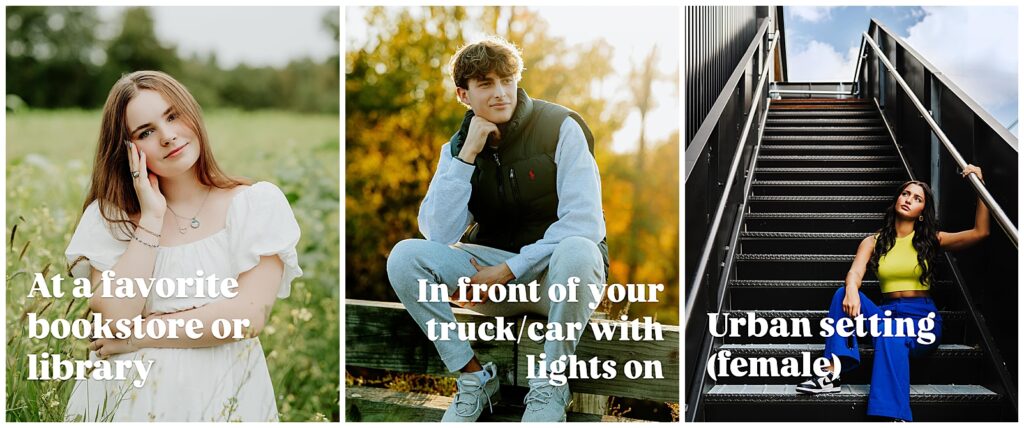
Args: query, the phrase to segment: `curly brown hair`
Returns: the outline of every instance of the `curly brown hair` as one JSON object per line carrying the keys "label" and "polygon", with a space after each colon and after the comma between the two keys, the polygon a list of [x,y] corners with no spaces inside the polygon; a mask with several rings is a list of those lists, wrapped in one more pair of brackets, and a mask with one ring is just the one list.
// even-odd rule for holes
{"label": "curly brown hair", "polygon": [[492,71],[496,73],[501,77],[514,76],[517,81],[521,79],[521,74],[524,69],[520,51],[514,44],[496,36],[492,36],[475,43],[468,44],[459,49],[452,58],[450,64],[451,73],[456,86],[468,90],[467,84],[470,78],[483,79]]}

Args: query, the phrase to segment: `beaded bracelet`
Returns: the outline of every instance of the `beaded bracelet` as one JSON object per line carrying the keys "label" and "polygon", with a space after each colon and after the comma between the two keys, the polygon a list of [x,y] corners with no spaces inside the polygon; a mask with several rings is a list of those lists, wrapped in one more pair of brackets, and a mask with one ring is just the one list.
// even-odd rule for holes
{"label": "beaded bracelet", "polygon": [[140,239],[136,236],[133,233],[132,238],[136,241],[151,248],[158,248],[160,244],[151,244]]}
{"label": "beaded bracelet", "polygon": [[156,238],[160,238],[162,234],[156,233],[146,228],[140,224],[136,224],[137,227],[150,234],[156,237]]}

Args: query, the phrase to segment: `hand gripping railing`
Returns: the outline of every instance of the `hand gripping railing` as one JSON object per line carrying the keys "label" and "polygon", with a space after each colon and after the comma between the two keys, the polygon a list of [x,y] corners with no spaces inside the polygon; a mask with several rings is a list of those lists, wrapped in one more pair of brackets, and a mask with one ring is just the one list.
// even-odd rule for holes
{"label": "hand gripping railing", "polygon": [[[862,33],[863,41],[872,48],[876,55],[899,85],[908,96],[908,98],[924,119],[931,129],[961,170],[967,167],[967,163],[932,117],[928,111],[883,52],[867,33]],[[1017,229],[1001,207],[995,200],[978,177],[974,174],[970,174],[969,179],[975,191],[991,212],[1014,246],[1018,247],[1018,233]]]}

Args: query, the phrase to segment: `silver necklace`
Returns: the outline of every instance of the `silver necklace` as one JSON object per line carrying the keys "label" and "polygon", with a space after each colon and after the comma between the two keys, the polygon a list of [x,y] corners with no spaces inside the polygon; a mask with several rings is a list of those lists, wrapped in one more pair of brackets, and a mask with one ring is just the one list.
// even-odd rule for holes
{"label": "silver necklace", "polygon": [[180,234],[186,234],[189,228],[181,226],[178,220],[179,218],[185,220],[190,220],[189,226],[190,225],[192,229],[197,229],[201,226],[201,222],[197,217],[202,210],[209,195],[212,189],[212,186],[210,186],[199,208],[191,218],[185,217],[177,214],[169,204],[167,204],[168,210],[174,215],[176,226]]}

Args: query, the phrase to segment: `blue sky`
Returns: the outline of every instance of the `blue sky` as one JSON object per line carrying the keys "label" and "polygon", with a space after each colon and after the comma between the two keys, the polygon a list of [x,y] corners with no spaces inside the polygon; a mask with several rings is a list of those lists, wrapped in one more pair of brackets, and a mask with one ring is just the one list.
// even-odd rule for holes
{"label": "blue sky", "polygon": [[[861,34],[867,30],[870,20],[877,19],[901,37],[946,75],[1006,127],[1017,121],[1018,68],[1018,9],[1014,7],[883,7],[876,6],[819,7],[785,6],[784,10],[789,81],[851,81]],[[1017,126],[1010,129],[1017,135]]]}

